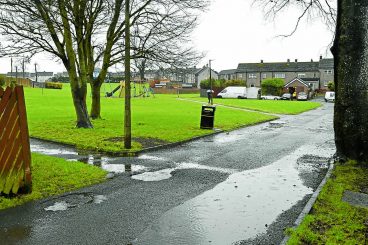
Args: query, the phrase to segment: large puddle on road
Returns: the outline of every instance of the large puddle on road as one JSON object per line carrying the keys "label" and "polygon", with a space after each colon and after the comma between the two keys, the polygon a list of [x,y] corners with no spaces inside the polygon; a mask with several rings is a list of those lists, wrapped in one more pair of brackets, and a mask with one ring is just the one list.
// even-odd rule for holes
{"label": "large puddle on road", "polygon": [[72,194],[66,195],[59,197],[56,200],[58,201],[46,201],[47,207],[44,208],[45,211],[53,211],[51,212],[65,211],[72,208],[76,208],[81,206],[84,205],[93,203],[94,204],[100,204],[107,200],[107,197],[103,195],[95,195],[91,193],[82,193],[80,194]]}
{"label": "large puddle on road", "polygon": [[278,215],[289,209],[308,194],[314,191],[304,185],[297,169],[297,160],[307,153],[323,157],[330,157],[334,151],[324,150],[317,147],[306,146],[300,148],[290,155],[279,160],[270,165],[261,168],[232,174],[226,181],[219,184],[213,189],[202,194],[167,212],[153,225],[142,234],[133,244],[222,244],[231,244],[241,240],[253,238],[257,235],[266,232],[267,226],[275,221]]}
{"label": "large puddle on road", "polygon": [[129,164],[111,163],[111,159],[107,157],[105,157],[89,155],[88,158],[79,159],[79,161],[81,161],[91,165],[97,166],[111,173],[116,173],[135,172],[141,172],[147,170],[145,166]]}
{"label": "large puddle on road", "polygon": [[144,181],[159,181],[171,178],[172,176],[172,172],[176,170],[185,169],[200,169],[205,170],[216,171],[231,174],[236,172],[238,171],[234,169],[220,168],[197,164],[195,163],[184,162],[182,163],[177,163],[177,166],[174,168],[163,169],[158,171],[151,172],[147,172],[140,174],[132,176],[132,179]]}
{"label": "large puddle on road", "polygon": [[32,142],[30,145],[31,151],[34,152],[47,155],[78,155],[78,153],[74,151],[69,149],[57,148],[51,148],[53,147],[47,148],[40,144]]}
{"label": "large puddle on road", "polygon": [[[114,159],[106,157],[99,155],[81,155],[76,151],[69,147],[51,143],[46,143],[42,141],[38,140],[32,139],[30,145],[31,151],[47,155],[65,158],[67,161],[74,162],[80,161],[88,164],[100,167],[110,173],[120,173],[131,172],[138,173],[149,170],[146,166],[131,164],[116,163],[112,163]],[[156,156],[142,155],[137,159],[158,161],[163,161],[164,159]]]}

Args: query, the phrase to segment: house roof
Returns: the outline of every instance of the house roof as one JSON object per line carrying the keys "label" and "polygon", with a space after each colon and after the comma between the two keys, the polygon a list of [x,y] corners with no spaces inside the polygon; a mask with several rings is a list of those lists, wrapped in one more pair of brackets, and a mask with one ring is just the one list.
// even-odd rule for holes
{"label": "house roof", "polygon": [[[195,74],[196,75],[197,75],[203,71],[207,69],[209,69],[209,67],[208,66],[204,66],[204,67],[198,70]],[[213,73],[217,74],[219,73],[211,68],[212,72],[215,72]]]}
{"label": "house roof", "polygon": [[319,63],[319,68],[321,69],[330,70],[334,69],[334,59],[332,58],[328,58],[330,59],[321,59]]}
{"label": "house roof", "polygon": [[236,73],[237,69],[229,69],[227,70],[223,70],[219,72],[219,75],[231,75]]}
{"label": "house roof", "polygon": [[[8,72],[7,75],[9,77],[17,77],[15,76],[22,77],[23,75],[23,72],[22,71],[17,71],[19,72]],[[25,72],[24,75],[25,73],[25,77],[29,77],[30,75],[30,73],[29,72]]]}
{"label": "house roof", "polygon": [[312,71],[310,72],[318,71],[319,66],[319,62],[276,62],[274,63],[240,63],[238,66],[237,71],[240,72],[301,72]]}
{"label": "house roof", "polygon": [[[53,76],[53,72],[47,72],[43,71],[45,72],[37,72],[37,76]],[[31,76],[35,76],[35,73],[31,73]]]}
{"label": "house roof", "polygon": [[305,81],[305,80],[300,78],[296,78],[292,80],[288,83],[284,85],[285,89],[287,87],[294,82],[297,81],[304,85],[304,86],[308,87],[308,85]]}

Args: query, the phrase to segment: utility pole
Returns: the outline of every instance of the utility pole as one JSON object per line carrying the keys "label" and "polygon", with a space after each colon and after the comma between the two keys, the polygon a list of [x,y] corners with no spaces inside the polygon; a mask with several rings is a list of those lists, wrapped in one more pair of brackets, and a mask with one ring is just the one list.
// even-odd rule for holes
{"label": "utility pole", "polygon": [[12,78],[13,74],[13,59],[11,57],[11,75],[10,75]]}
{"label": "utility pole", "polygon": [[34,64],[35,71],[36,83],[38,82],[37,68],[37,63]]}
{"label": "utility pole", "polygon": [[210,83],[211,99],[211,105],[213,105],[213,91],[212,93],[213,89],[212,78],[211,61],[212,61],[210,58],[209,63],[209,75]]}
{"label": "utility pole", "polygon": [[22,63],[22,77],[24,80],[25,76],[25,62],[23,58]]}
{"label": "utility pole", "polygon": [[130,69],[130,0],[126,0],[125,3],[125,65],[125,100],[124,133],[124,148],[127,149],[131,149],[131,101],[130,76],[131,78]]}
{"label": "utility pole", "polygon": [[15,87],[18,83],[18,66],[14,67],[16,68],[16,78]]}
{"label": "utility pole", "polygon": [[[38,79],[37,68],[37,63],[34,64],[35,71],[36,85],[38,83]],[[42,94],[43,96],[43,92],[44,86],[42,86]]]}

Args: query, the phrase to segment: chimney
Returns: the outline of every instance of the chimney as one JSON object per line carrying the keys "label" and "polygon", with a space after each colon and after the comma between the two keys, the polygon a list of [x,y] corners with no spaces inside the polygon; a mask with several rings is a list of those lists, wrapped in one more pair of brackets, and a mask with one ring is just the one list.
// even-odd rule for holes
{"label": "chimney", "polygon": [[261,63],[263,63],[264,62],[262,58]]}
{"label": "chimney", "polygon": [[290,59],[287,59],[287,63],[290,63]]}
{"label": "chimney", "polygon": [[322,55],[320,55],[320,60],[322,60]]}

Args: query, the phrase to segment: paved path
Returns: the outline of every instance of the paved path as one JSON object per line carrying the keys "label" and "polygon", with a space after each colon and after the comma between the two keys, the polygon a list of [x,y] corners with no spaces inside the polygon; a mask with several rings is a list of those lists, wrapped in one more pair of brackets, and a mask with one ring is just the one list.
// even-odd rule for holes
{"label": "paved path", "polygon": [[[0,211],[0,240],[2,244],[166,244],[278,244],[283,238],[283,229],[293,223],[325,173],[327,160],[334,152],[332,122],[333,104],[325,104],[324,107],[296,116],[285,116],[280,120],[213,136],[170,149],[145,154],[137,158],[111,158],[85,159],[100,165],[118,169],[122,173],[106,183],[83,189],[69,195],[27,204],[21,207]],[[48,154],[64,156],[70,159],[79,159],[75,152],[64,148],[61,152],[48,152]],[[124,172],[126,166],[130,166],[133,172]]]}
{"label": "paved path", "polygon": [[[259,112],[264,114],[278,117],[282,117],[284,115],[279,114],[264,112],[262,111],[249,109],[236,107],[235,106],[231,106],[220,104],[214,104],[215,106],[227,108],[239,110],[243,111],[254,112]],[[201,101],[192,99],[182,98],[178,98],[178,100],[188,101],[196,103],[204,104],[208,104],[204,101]]]}

